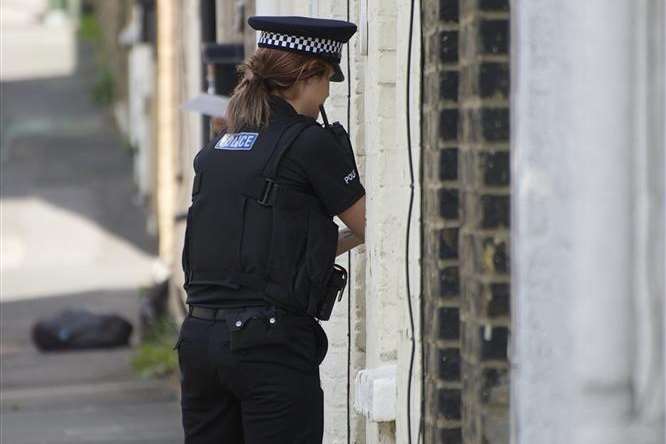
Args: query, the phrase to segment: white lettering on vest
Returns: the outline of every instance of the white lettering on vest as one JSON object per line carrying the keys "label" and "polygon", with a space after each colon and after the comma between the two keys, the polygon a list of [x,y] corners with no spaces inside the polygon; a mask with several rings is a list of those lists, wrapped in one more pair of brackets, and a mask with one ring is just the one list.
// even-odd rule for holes
{"label": "white lettering on vest", "polygon": [[346,184],[347,184],[356,178],[356,171],[354,170],[352,170],[348,175],[344,177],[344,180]]}
{"label": "white lettering on vest", "polygon": [[219,140],[215,146],[215,149],[236,151],[241,150],[246,151],[251,150],[259,134],[257,133],[242,132],[244,133],[230,133],[226,134]]}

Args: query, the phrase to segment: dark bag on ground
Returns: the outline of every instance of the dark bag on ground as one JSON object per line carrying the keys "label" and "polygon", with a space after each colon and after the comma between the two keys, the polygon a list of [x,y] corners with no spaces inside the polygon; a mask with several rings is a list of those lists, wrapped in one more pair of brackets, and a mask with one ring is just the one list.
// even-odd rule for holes
{"label": "dark bag on ground", "polygon": [[51,317],[38,320],[32,327],[32,339],[38,349],[45,351],[76,349],[109,348],[129,345],[129,341],[132,331],[132,324],[116,314],[97,314],[81,309],[67,309]]}

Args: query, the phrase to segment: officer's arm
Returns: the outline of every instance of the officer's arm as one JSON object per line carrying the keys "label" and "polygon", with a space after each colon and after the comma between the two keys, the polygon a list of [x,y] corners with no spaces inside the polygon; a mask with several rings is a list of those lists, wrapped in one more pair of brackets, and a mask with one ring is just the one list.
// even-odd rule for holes
{"label": "officer's arm", "polygon": [[342,254],[363,243],[365,235],[365,195],[358,200],[349,208],[338,215],[339,219],[349,228],[340,230],[338,237],[338,243],[336,255]]}

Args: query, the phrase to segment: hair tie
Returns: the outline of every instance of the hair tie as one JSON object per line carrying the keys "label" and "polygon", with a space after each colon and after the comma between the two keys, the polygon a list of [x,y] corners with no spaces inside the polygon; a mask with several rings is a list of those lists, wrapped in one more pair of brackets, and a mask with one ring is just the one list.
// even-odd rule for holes
{"label": "hair tie", "polygon": [[266,80],[264,77],[250,69],[248,71],[247,80],[251,82],[255,80],[260,81],[262,82]]}
{"label": "hair tie", "polygon": [[263,88],[268,91],[270,91],[271,87],[269,84],[269,79],[266,78],[248,68],[246,79],[248,83],[253,83]]}

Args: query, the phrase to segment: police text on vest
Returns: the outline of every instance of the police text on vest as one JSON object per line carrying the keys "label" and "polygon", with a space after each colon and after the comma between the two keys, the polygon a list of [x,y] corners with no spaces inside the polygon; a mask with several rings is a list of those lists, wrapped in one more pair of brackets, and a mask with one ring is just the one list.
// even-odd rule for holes
{"label": "police text on vest", "polygon": [[237,150],[251,150],[258,136],[258,133],[242,132],[240,133],[230,133],[226,134],[219,140],[215,146],[215,149],[239,151]]}

